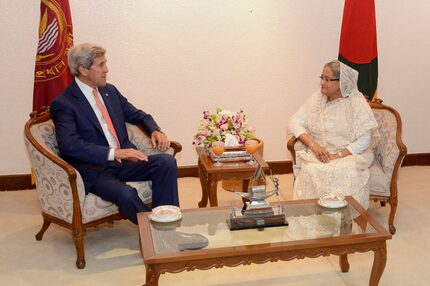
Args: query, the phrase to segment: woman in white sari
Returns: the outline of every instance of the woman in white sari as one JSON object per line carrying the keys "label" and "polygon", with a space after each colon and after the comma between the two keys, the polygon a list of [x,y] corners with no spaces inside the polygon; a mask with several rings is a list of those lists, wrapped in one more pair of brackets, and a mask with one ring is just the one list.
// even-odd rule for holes
{"label": "woman in white sari", "polygon": [[369,190],[368,186],[369,168],[373,161],[373,155],[371,143],[376,141],[371,138],[377,136],[377,124],[370,107],[363,95],[359,92],[357,86],[358,72],[342,63],[336,60],[326,64],[320,77],[320,90],[316,91],[294,115],[289,119],[289,128],[291,132],[299,141],[305,145],[304,149],[296,152],[296,164],[293,169],[296,177],[294,185],[294,199],[317,198],[327,194],[352,195],[363,207],[367,208],[369,203]]}

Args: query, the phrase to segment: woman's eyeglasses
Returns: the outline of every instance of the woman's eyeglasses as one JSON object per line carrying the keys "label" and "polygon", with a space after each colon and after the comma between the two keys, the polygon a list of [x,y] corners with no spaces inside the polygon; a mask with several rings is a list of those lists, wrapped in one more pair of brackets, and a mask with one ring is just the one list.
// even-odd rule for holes
{"label": "woman's eyeglasses", "polygon": [[339,81],[339,78],[332,78],[334,79],[324,76],[325,75],[321,75],[319,76],[320,80],[327,82],[328,83],[329,83],[333,81]]}

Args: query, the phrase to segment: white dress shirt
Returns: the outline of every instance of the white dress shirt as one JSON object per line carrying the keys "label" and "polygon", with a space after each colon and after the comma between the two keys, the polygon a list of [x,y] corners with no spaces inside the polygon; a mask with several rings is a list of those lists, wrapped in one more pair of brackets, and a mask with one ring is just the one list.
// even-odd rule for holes
{"label": "white dress shirt", "polygon": [[[75,78],[77,84],[87,100],[94,111],[97,118],[102,128],[104,134],[108,142],[110,148],[107,159],[112,162],[115,158],[114,154],[115,148],[119,147],[115,138],[110,131],[106,122],[101,112],[96,103],[93,93],[93,87],[89,86],[81,81],[79,79]],[[102,104],[105,106],[103,98],[98,91],[98,95],[101,100]]]}

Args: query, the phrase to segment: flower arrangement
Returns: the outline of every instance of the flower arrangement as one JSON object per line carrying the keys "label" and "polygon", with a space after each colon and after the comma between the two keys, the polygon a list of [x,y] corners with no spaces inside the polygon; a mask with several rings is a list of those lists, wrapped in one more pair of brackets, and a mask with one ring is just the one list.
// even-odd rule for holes
{"label": "flower arrangement", "polygon": [[217,108],[215,113],[211,114],[208,110],[203,112],[203,119],[201,119],[197,134],[194,136],[193,145],[207,147],[216,141],[224,141],[228,137],[234,136],[239,144],[243,144],[247,139],[256,137],[254,135],[255,129],[247,124],[247,117],[242,109],[235,113]]}

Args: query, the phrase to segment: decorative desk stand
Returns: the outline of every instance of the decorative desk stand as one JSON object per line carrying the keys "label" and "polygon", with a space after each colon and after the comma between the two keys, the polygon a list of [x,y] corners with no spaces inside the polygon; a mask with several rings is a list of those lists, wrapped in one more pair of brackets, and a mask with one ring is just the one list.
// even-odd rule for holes
{"label": "decorative desk stand", "polygon": [[[244,205],[242,209],[232,208],[230,218],[226,220],[230,230],[234,230],[254,228],[259,228],[288,225],[282,205],[278,203],[277,205],[273,206],[264,200],[274,194],[279,195],[279,183],[278,179],[272,177],[271,180],[274,190],[266,193],[267,182],[262,167],[258,164],[253,178],[250,183],[250,187],[248,192],[235,192],[235,193],[248,200]],[[263,182],[265,183],[262,185],[254,185],[255,182]],[[263,178],[263,181],[258,179]]]}

